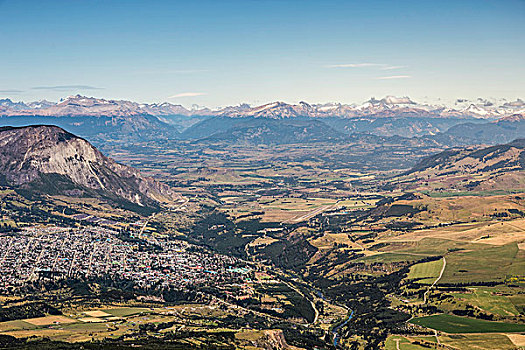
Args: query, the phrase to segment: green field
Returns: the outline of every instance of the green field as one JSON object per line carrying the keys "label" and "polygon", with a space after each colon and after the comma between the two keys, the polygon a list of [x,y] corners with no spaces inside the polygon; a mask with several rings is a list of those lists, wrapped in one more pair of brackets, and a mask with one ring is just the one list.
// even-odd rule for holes
{"label": "green field", "polygon": [[406,279],[422,279],[418,281],[418,283],[427,284],[432,284],[438,276],[443,266],[443,260],[442,259],[433,261],[417,264],[411,267],[410,271]]}
{"label": "green field", "polygon": [[124,317],[133,315],[138,314],[144,312],[150,312],[150,309],[146,308],[141,308],[125,307],[127,308],[123,308],[105,309],[100,311],[102,311],[117,317]]}
{"label": "green field", "polygon": [[525,294],[516,294],[508,297],[508,298],[512,303],[515,307],[517,309],[521,311],[521,313],[525,313]]}
{"label": "green field", "polygon": [[448,333],[480,333],[503,332],[525,332],[525,324],[515,324],[499,322],[495,322],[456,316],[444,314],[415,318],[410,321],[410,323]]}
{"label": "green field", "polygon": [[465,299],[469,304],[474,305],[482,309],[491,313],[503,316],[511,316],[518,315],[519,312],[507,296],[493,294],[493,292],[488,288],[473,288],[471,293],[454,293],[454,296],[458,298]]}
{"label": "green field", "polygon": [[[519,249],[516,243],[514,242],[498,246],[486,244],[462,242],[437,238],[424,238],[419,241],[413,242],[395,242],[382,249],[383,251],[387,250],[393,254],[411,254],[425,256],[446,255],[447,265],[442,278],[438,283],[457,283],[474,282],[503,281],[508,275],[522,275],[525,270],[525,251]],[[371,257],[377,259],[379,255]]]}
{"label": "green field", "polygon": [[501,246],[479,245],[475,250],[459,251],[453,252],[447,255],[447,266],[440,283],[455,283],[476,282],[499,281],[504,280],[506,276],[525,271],[525,260],[522,256],[516,243],[511,243]]}

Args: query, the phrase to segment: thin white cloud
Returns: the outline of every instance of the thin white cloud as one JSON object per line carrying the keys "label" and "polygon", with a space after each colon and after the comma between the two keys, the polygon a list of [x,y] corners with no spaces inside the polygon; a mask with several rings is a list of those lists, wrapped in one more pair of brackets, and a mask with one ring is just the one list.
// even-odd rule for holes
{"label": "thin white cloud", "polygon": [[385,66],[380,69],[383,70],[392,70],[406,68],[407,66],[400,65],[396,66],[392,65],[385,65]]}
{"label": "thin white cloud", "polygon": [[389,76],[377,77],[374,79],[381,80],[400,79],[407,79],[412,77],[409,75],[395,75],[393,76]]}
{"label": "thin white cloud", "polygon": [[384,64],[372,63],[352,63],[348,64],[337,64],[325,66],[328,68],[355,68],[374,67],[378,67],[385,66]]}
{"label": "thin white cloud", "polygon": [[183,92],[185,93],[181,93],[170,96],[167,98],[174,98],[189,97],[193,97],[207,95],[207,93],[199,92]]}
{"label": "thin white cloud", "polygon": [[182,74],[180,75],[189,74],[194,74],[208,72],[210,71],[206,69],[164,69],[166,70],[158,69],[148,69],[146,70],[139,70],[134,72],[134,73],[139,74]]}
{"label": "thin white cloud", "polygon": [[102,90],[103,88],[86,85],[57,85],[55,86],[39,86],[33,87],[30,89],[35,90],[53,90],[57,91],[72,90]]}
{"label": "thin white cloud", "polygon": [[372,63],[366,62],[364,63],[358,63],[340,64],[328,65],[324,67],[327,68],[376,68],[382,70],[395,70],[404,68],[408,68],[404,65],[394,65],[379,63]]}
{"label": "thin white cloud", "polygon": [[18,94],[24,92],[23,90],[11,89],[8,89],[4,90],[0,90],[0,93],[13,94]]}

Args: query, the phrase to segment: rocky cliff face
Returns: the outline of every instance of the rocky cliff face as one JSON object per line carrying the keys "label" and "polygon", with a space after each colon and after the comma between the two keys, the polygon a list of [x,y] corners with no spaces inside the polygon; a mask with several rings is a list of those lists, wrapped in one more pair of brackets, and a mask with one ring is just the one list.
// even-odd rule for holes
{"label": "rocky cliff face", "polygon": [[[0,174],[6,184],[15,187],[32,187],[45,193],[47,188],[35,188],[35,184],[42,186],[42,179],[47,175],[58,175],[61,179],[72,184],[63,189],[65,195],[78,194],[97,194],[110,197],[118,197],[141,206],[155,205],[159,202],[172,201],[176,196],[168,186],[158,183],[152,179],[141,176],[138,170],[120,164],[105,156],[87,141],[63,130],[54,126],[30,126],[18,128],[5,127],[0,129]],[[62,189],[53,188],[55,192]]]}

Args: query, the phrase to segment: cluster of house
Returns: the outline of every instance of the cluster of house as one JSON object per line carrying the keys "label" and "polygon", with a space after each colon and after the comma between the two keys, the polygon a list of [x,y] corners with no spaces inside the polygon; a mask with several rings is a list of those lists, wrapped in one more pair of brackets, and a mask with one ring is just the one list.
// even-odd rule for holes
{"label": "cluster of house", "polygon": [[156,240],[156,245],[150,249],[145,249],[134,242],[120,240],[117,232],[110,229],[100,227],[80,228],[32,227],[14,235],[0,234],[0,294],[7,294],[15,292],[29,282],[43,278],[82,278],[87,279],[106,278],[132,281],[136,286],[147,288],[154,286],[164,286],[183,287],[196,284],[212,284],[229,283],[248,279],[250,271],[242,262],[235,258],[194,249],[187,242],[168,240]]}

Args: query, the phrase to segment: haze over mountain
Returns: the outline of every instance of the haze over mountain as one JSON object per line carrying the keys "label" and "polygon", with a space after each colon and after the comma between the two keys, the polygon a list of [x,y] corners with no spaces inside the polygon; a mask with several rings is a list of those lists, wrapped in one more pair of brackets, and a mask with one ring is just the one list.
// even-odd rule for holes
{"label": "haze over mountain", "polygon": [[483,143],[488,144],[505,143],[518,138],[522,138],[525,134],[525,113],[513,114],[491,122],[478,124],[470,122],[455,125],[448,129],[446,133],[452,137],[461,138],[466,142],[463,143]]}
{"label": "haze over mountain", "polygon": [[[456,144],[508,142],[520,136],[524,126],[525,104],[522,100],[493,102],[483,99],[474,101],[460,100],[452,107],[416,103],[408,97],[398,97],[390,96],[380,99],[373,98],[361,105],[350,105],[337,103],[319,104],[274,102],[254,107],[244,104],[214,110],[206,108],[187,109],[182,106],[168,103],[154,104],[143,104],[122,100],[111,100],[75,95],[56,103],[41,101],[28,103],[14,102],[8,99],[0,100],[0,125],[17,126],[36,124],[57,125],[69,131],[94,141],[98,140],[102,142],[171,139],[243,140],[241,142],[264,143],[303,142],[309,140],[333,140],[345,135],[365,133],[381,136],[423,137],[446,134],[445,138]],[[287,133],[298,125],[298,120],[307,127],[301,137],[291,137]],[[260,138],[257,133],[267,135]],[[435,139],[444,139],[441,135]]]}
{"label": "haze over mountain", "polygon": [[129,202],[142,207],[154,207],[163,202],[169,202],[175,199],[176,195],[168,186],[161,184],[150,178],[143,177],[138,170],[118,163],[105,156],[87,141],[55,126],[30,126],[18,128],[6,127],[0,128],[0,182],[8,187],[27,189],[34,193],[54,194],[103,198],[119,204],[123,202]]}

